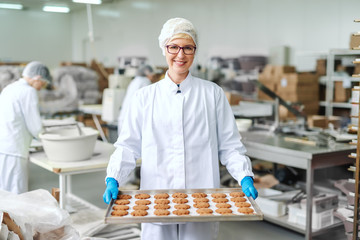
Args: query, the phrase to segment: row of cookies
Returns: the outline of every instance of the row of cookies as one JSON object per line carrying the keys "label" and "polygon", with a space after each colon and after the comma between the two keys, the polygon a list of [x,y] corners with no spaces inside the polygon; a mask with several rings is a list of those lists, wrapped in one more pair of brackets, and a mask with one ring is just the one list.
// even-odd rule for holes
{"label": "row of cookies", "polygon": [[[170,215],[170,205],[167,205],[170,203],[170,195],[166,193],[154,194],[155,204],[154,209],[154,214],[159,216]],[[188,194],[184,193],[174,193],[171,197],[173,197],[171,202],[177,205],[174,206],[173,214],[178,215],[188,215],[190,214],[188,202]],[[212,214],[213,210],[208,207],[210,207],[209,200],[206,193],[193,193],[192,195],[194,204],[193,204],[196,209],[196,213],[201,215],[206,214]],[[231,214],[232,210],[230,209],[231,205],[227,203],[228,201],[226,194],[222,193],[215,193],[211,194],[212,201],[216,203],[216,213],[223,214]],[[149,194],[136,194],[135,197],[135,205],[134,212],[132,212],[132,216],[137,216],[137,211],[141,210],[141,216],[148,215],[144,211],[149,209],[146,205],[149,205],[151,203]],[[129,195],[119,195],[118,200],[114,201],[121,206],[114,206],[114,211],[113,215],[119,216],[124,216],[125,212],[122,206],[130,203],[129,199],[133,197]],[[232,197],[231,200],[236,203],[237,207],[243,207],[248,208],[252,205],[246,202],[246,198],[241,198],[245,195],[241,192],[233,192],[228,195]],[[241,211],[239,210],[240,213],[249,213],[252,209],[248,211],[243,210]],[[147,208],[138,210],[139,206],[143,206],[143,205]],[[119,213],[117,213],[118,210],[123,210]]]}

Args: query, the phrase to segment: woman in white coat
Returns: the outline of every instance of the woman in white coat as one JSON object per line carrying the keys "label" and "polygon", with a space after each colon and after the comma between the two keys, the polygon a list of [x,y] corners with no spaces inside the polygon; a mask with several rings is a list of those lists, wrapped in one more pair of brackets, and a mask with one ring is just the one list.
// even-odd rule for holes
{"label": "woman in white coat", "polygon": [[37,91],[44,87],[51,81],[51,77],[48,68],[40,62],[33,61],[26,65],[22,73],[23,77],[17,81],[12,83],[4,88],[0,96],[0,189],[16,193],[22,193],[28,191],[28,168],[27,168],[29,149],[32,139],[37,138],[42,129],[42,124],[39,111]]}
{"label": "woman in white coat", "polygon": [[[131,171],[135,168],[135,159],[142,157],[140,189],[144,190],[149,189],[183,189],[220,188],[219,161],[226,166],[229,172],[242,186],[244,193],[248,196],[257,197],[257,192],[253,185],[251,162],[245,154],[246,150],[241,142],[232,111],[223,91],[217,84],[191,76],[189,70],[193,62],[197,46],[197,36],[194,26],[188,20],[181,18],[175,18],[167,21],[162,28],[159,38],[159,43],[167,62],[169,68],[164,79],[156,83],[138,90],[124,122],[120,136],[115,144],[116,149],[111,158],[107,169],[106,188],[103,198],[108,204],[111,198],[117,199],[118,187],[122,185]],[[218,230],[218,222],[200,222],[198,223],[170,224],[142,223],[142,239],[173,240],[205,240],[216,239]]]}

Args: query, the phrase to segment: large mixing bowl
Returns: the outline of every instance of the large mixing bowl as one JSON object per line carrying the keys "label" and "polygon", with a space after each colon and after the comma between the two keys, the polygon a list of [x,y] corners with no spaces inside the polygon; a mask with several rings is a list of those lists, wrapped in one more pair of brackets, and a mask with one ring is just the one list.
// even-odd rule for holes
{"label": "large mixing bowl", "polygon": [[50,130],[48,130],[44,133],[39,135],[42,142],[45,153],[50,161],[59,161],[63,162],[78,161],[89,159],[93,153],[97,137],[99,133],[98,131],[92,128],[88,127],[81,127],[81,135],[77,128],[61,128]]}

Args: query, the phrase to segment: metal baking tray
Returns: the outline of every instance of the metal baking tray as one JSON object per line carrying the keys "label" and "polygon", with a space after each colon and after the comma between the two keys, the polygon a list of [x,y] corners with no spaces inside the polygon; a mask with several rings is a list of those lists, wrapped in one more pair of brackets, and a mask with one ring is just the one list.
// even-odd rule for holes
{"label": "metal baking tray", "polygon": [[[155,222],[164,222],[168,223],[185,222],[199,222],[222,221],[258,221],[263,220],[263,214],[262,212],[252,197],[248,197],[244,196],[247,202],[251,204],[250,208],[251,208],[255,211],[250,215],[239,213],[235,204],[230,199],[229,193],[237,191],[242,191],[241,188],[218,188],[214,189],[172,189],[150,190],[123,190],[119,191],[119,194],[127,194],[132,196],[128,205],[130,208],[128,211],[128,215],[122,216],[112,216],[111,214],[113,206],[116,205],[114,200],[111,201],[107,209],[105,216],[105,223],[112,224],[134,223]],[[151,196],[148,200],[152,201],[149,206],[148,215],[142,217],[136,216],[131,216],[132,208],[135,204],[135,194],[148,193]],[[191,193],[202,192],[208,194],[208,196],[210,207],[213,211],[213,215],[200,215],[196,213],[196,209],[193,205],[193,199]],[[188,203],[191,207],[189,210],[191,214],[179,216],[172,213],[175,209],[172,201],[172,194],[177,192],[188,194]],[[170,201],[170,215],[164,216],[156,216],[154,213],[154,195],[159,193],[167,193],[171,196],[168,198]],[[225,193],[229,203],[233,212],[233,215],[222,215],[215,212],[216,208],[215,204],[212,200],[211,193]]]}

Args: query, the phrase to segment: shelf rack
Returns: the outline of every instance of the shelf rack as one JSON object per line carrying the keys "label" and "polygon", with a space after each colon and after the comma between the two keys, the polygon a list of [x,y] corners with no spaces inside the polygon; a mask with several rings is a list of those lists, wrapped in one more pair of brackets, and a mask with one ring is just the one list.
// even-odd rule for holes
{"label": "shelf rack", "polygon": [[[359,234],[359,217],[360,219],[359,212],[359,181],[360,175],[359,171],[360,167],[360,129],[360,89],[356,88],[352,88],[353,94],[356,90],[357,92],[357,102],[351,104],[357,104],[358,112],[357,116],[351,116],[357,118],[357,127],[358,125],[357,134],[357,140],[356,144],[357,146],[356,153],[355,174],[355,186],[354,207],[353,228],[353,235],[352,239],[354,240],[358,240]],[[359,59],[355,59],[354,64],[360,64],[360,63]],[[354,77],[360,78],[360,74],[358,74],[351,76]],[[356,19],[355,22],[360,22],[360,19]],[[352,48],[355,50],[360,49],[359,47],[357,48]]]}
{"label": "shelf rack", "polygon": [[351,116],[357,118],[358,118],[358,126],[357,137],[357,141],[356,146],[357,144],[356,155],[356,161],[355,166],[352,171],[356,172],[355,173],[355,186],[354,207],[353,228],[353,240],[358,240],[359,214],[359,179],[360,159],[359,161],[360,155],[360,130],[359,132],[360,122],[360,89],[352,89],[352,91],[356,91],[359,92],[357,95],[359,96],[358,101],[357,103],[351,103],[353,104],[357,104],[358,106],[358,111],[359,109],[357,116]]}
{"label": "shelf rack", "polygon": [[[322,82],[325,82],[326,88],[326,92],[325,101],[320,102],[320,106],[325,107],[325,116],[333,116],[333,108],[351,108],[351,104],[347,102],[333,102],[334,98],[333,96],[334,92],[334,81],[342,81],[342,78],[334,75],[335,61],[336,57],[344,57],[353,56],[357,59],[354,61],[360,61],[360,47],[356,49],[331,49],[328,54],[327,57],[326,76],[319,80]],[[356,74],[350,78],[351,82],[360,82],[359,78],[360,76]]]}

